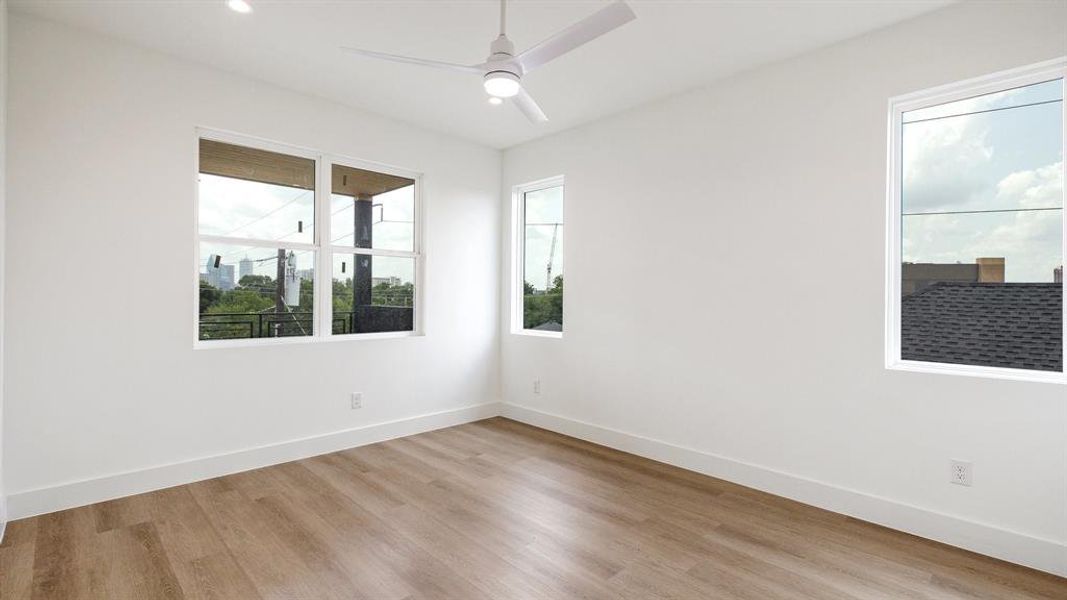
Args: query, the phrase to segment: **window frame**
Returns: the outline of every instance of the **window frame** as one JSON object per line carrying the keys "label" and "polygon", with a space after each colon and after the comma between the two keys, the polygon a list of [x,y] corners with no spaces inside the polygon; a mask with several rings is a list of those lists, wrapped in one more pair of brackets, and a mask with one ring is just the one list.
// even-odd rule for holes
{"label": "window frame", "polygon": [[[425,336],[425,322],[423,302],[423,288],[425,280],[425,256],[423,245],[422,173],[408,169],[216,129],[196,127],[193,138],[193,285],[193,349],[210,349],[418,337]],[[315,253],[314,306],[314,332],[308,336],[199,340],[200,319],[199,308],[200,247],[202,241],[249,246],[309,250]],[[199,213],[200,139],[209,140],[315,160],[314,220],[313,243],[268,243],[254,238],[236,238],[200,233]],[[330,244],[331,236],[330,204],[332,193],[332,168],[335,164],[407,178],[414,181],[414,204],[413,251],[403,251],[338,247]],[[415,271],[413,306],[413,327],[411,331],[335,334],[332,330],[332,263],[334,252],[413,258]]]}
{"label": "window frame", "polygon": [[[559,332],[530,330],[523,328],[525,251],[525,195],[529,193],[555,187],[563,187],[563,203],[564,223],[566,223],[567,204],[565,178],[563,174],[512,186],[512,262],[510,288],[511,307],[510,316],[510,334],[553,339],[562,339],[564,331]],[[563,263],[566,264],[566,246],[564,242],[563,251]],[[563,311],[566,311],[566,293],[564,293],[563,304]],[[564,224],[564,236],[566,236],[566,229]]]}
{"label": "window frame", "polygon": [[[886,231],[885,366],[887,370],[904,371],[1047,383],[1067,384],[1067,369],[1058,372],[910,360],[901,358],[902,213],[902,147],[903,113],[915,110],[1061,78],[1067,93],[1067,56],[889,98],[888,106]],[[1063,178],[1067,183],[1067,96],[1061,104],[1063,115]],[[1061,258],[1067,261],[1067,197],[1061,215],[1063,222],[1061,242]],[[1063,341],[1067,347],[1067,302],[1064,302]]]}

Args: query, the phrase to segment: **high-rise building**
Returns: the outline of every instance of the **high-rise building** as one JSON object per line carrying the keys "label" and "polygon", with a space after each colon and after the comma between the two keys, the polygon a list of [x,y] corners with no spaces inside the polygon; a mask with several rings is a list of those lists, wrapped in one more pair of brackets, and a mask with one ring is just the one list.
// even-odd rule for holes
{"label": "high-rise building", "polygon": [[241,260],[239,261],[238,276],[237,282],[239,283],[241,279],[248,275],[252,275],[254,270],[254,263],[246,256]]}
{"label": "high-rise building", "polygon": [[226,291],[234,289],[235,285],[234,280],[234,265],[221,264],[217,269],[211,266],[207,268],[206,273],[200,273],[201,280],[205,281],[213,287]]}
{"label": "high-rise building", "polygon": [[1063,273],[1064,269],[1063,265],[1062,265],[1054,269],[1054,283],[1063,283]]}

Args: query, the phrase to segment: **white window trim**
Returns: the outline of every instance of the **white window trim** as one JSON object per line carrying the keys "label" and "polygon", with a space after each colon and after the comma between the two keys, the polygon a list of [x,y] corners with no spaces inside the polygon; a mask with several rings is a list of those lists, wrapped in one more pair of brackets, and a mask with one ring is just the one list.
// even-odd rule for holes
{"label": "white window trim", "polygon": [[[901,150],[902,116],[905,112],[985,94],[1061,78],[1067,83],[1067,56],[1052,60],[894,97],[889,100],[886,223],[886,278],[885,361],[887,369],[893,370],[1035,382],[1067,384],[1066,373],[907,360],[901,358],[900,337],[902,257],[901,242],[901,185],[902,177]],[[1062,104],[1064,115],[1064,181],[1067,182],[1067,98]],[[1063,241],[1062,256],[1067,260],[1067,206],[1063,212]],[[1064,333],[1063,340],[1067,343],[1067,303],[1065,303]]]}
{"label": "white window trim", "polygon": [[[214,349],[390,339],[425,336],[425,327],[423,293],[425,274],[423,245],[422,174],[409,169],[323,152],[226,131],[197,127],[193,141],[193,286],[192,324],[193,323],[193,349]],[[212,340],[199,340],[199,289],[200,245],[201,241],[279,248],[311,250],[315,252],[315,326],[313,335],[270,338],[255,338]],[[206,139],[315,160],[316,180],[314,199],[314,243],[283,243],[203,234],[199,233],[199,142]],[[331,168],[333,163],[403,177],[415,180],[413,252],[337,247],[330,244],[331,236],[330,203],[332,192],[329,184],[332,180]],[[409,257],[415,259],[415,281],[412,331],[338,334],[332,334],[332,261],[334,252],[380,256]]]}
{"label": "white window trim", "polygon": [[[563,187],[563,206],[565,215],[567,206],[564,176],[560,175],[518,185],[512,187],[512,241],[511,246],[512,264],[510,282],[510,332],[515,335],[534,337],[561,339],[564,332],[538,331],[523,328],[525,250],[524,246],[525,234],[525,194],[553,187]],[[566,243],[563,245],[564,251],[563,261],[566,265]],[[565,311],[566,297],[564,293],[564,313]],[[567,231],[564,227],[564,240]]]}

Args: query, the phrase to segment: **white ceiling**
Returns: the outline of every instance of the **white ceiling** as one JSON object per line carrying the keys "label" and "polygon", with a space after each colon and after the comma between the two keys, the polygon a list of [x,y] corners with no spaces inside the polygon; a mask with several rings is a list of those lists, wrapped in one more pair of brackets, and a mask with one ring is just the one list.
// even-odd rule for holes
{"label": "white ceiling", "polygon": [[[14,0],[12,9],[110,34],[131,42],[499,148],[507,147],[714,81],[725,76],[817,48],[939,8],[949,0],[792,0],[712,1],[630,0],[638,19],[526,76],[523,82],[551,119],[547,125],[531,125],[512,106],[489,106],[478,77],[362,58],[338,51],[341,44],[464,64],[482,63],[497,32],[499,3],[495,0],[400,0],[382,1],[250,0],[255,12],[244,16],[228,9],[223,0],[36,0]],[[608,4],[608,0],[518,0],[509,2],[509,35],[520,51]]]}

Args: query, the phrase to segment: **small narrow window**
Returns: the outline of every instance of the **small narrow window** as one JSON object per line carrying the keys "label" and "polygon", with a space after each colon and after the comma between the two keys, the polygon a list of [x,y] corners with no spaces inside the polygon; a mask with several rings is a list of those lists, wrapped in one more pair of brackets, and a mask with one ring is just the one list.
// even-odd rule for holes
{"label": "small narrow window", "polygon": [[1022,379],[1063,381],[1064,308],[1062,275],[1064,260],[1064,67],[1062,61],[1054,66],[1045,65],[897,99],[892,103],[890,201],[888,363],[890,367]]}
{"label": "small narrow window", "polygon": [[564,261],[564,189],[562,177],[517,187],[515,191],[516,233],[516,283],[514,304],[516,309],[513,319],[513,331],[549,336],[561,336],[564,328]]}

